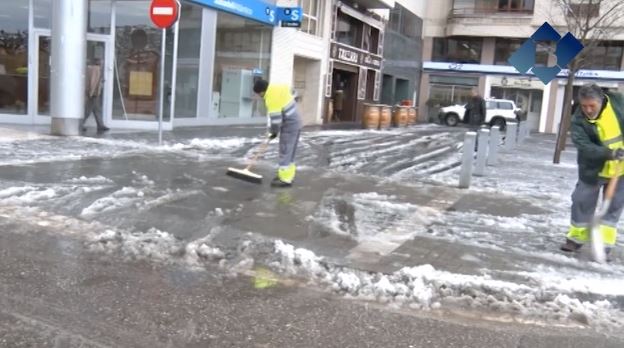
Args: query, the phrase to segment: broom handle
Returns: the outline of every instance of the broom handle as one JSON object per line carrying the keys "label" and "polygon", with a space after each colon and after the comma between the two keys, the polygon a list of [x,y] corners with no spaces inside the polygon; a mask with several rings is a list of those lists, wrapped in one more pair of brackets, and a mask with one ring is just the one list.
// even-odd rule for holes
{"label": "broom handle", "polygon": [[259,148],[254,156],[251,160],[247,167],[246,166],[245,170],[249,170],[255,163],[260,156],[261,155],[267,150],[269,143],[271,139],[269,137]]}
{"label": "broom handle", "polygon": [[615,193],[617,187],[619,176],[620,171],[622,171],[622,166],[623,168],[624,161],[618,161],[616,167],[616,175],[611,178],[610,178],[605,194],[605,201],[611,201]]}

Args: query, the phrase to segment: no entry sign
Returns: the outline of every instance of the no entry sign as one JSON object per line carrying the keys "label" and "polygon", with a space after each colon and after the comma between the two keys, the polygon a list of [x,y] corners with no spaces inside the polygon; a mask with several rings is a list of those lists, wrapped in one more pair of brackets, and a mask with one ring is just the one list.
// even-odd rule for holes
{"label": "no entry sign", "polygon": [[159,28],[164,29],[171,27],[178,20],[180,4],[178,0],[152,0],[150,7],[150,17],[155,26]]}

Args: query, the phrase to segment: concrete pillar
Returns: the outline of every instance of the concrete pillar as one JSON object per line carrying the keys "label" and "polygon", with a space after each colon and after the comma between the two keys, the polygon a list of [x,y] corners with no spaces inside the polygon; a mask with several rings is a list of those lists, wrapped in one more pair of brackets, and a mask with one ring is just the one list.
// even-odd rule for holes
{"label": "concrete pillar", "polygon": [[514,147],[515,149],[517,138],[517,123],[507,123],[506,131],[505,146],[505,150],[509,151],[513,150]]}
{"label": "concrete pillar", "polygon": [[52,11],[51,84],[51,135],[79,135],[80,121],[84,117],[85,95],[86,41],[87,0],[54,0]]}
{"label": "concrete pillar", "polygon": [[490,139],[490,130],[485,128],[481,128],[478,133],[478,141],[477,150],[476,163],[474,171],[474,176],[484,176],[485,174],[486,163],[488,155],[488,150]]}
{"label": "concrete pillar", "polygon": [[495,166],[498,161],[498,148],[501,140],[499,126],[495,126],[490,129],[490,136],[488,153],[487,164],[491,166]]}
{"label": "concrete pillar", "polygon": [[473,169],[474,151],[475,144],[476,138],[477,133],[473,132],[467,132],[464,139],[463,150],[462,162],[460,171],[459,184],[459,188],[469,188]]}

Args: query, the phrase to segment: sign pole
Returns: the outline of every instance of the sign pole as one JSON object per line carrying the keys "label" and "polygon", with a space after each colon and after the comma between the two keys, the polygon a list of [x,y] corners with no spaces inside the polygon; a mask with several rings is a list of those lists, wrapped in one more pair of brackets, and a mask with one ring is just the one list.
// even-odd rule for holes
{"label": "sign pole", "polygon": [[160,72],[160,81],[159,86],[160,84],[159,116],[158,131],[159,132],[158,141],[159,146],[163,145],[162,144],[162,126],[164,107],[164,101],[165,95],[164,91],[165,87],[164,81],[165,67],[166,41],[166,29],[163,28],[162,31],[161,47]]}

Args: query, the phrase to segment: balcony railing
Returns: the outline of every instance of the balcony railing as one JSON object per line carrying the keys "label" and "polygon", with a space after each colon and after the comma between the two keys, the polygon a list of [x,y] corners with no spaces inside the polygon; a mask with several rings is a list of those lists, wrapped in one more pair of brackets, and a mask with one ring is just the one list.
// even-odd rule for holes
{"label": "balcony railing", "polygon": [[511,15],[522,15],[524,16],[533,14],[533,9],[520,9],[506,8],[478,7],[473,7],[469,8],[453,8],[450,12],[450,17],[477,17],[487,15],[494,15],[498,14]]}

